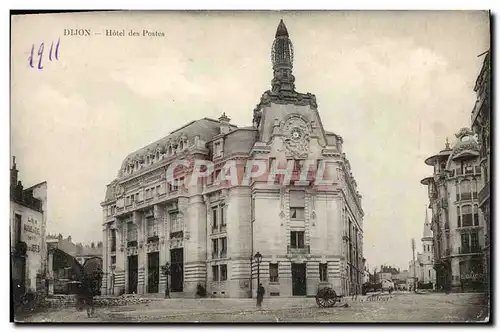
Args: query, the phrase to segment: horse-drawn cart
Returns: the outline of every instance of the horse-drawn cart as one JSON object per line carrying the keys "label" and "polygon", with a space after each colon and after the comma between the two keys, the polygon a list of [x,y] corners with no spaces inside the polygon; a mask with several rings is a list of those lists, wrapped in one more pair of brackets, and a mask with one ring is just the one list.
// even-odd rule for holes
{"label": "horse-drawn cart", "polygon": [[334,306],[336,302],[338,302],[342,301],[343,297],[343,295],[337,295],[334,289],[327,287],[319,290],[318,291],[316,295],[316,303],[317,303],[319,307],[325,308],[332,307]]}

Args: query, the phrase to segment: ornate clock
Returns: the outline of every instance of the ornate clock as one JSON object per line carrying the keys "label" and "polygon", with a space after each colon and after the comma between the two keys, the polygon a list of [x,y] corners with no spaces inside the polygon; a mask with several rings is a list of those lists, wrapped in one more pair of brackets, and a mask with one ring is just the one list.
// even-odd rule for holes
{"label": "ornate clock", "polygon": [[284,142],[285,148],[287,155],[295,157],[307,157],[309,149],[310,135],[310,129],[307,123],[301,118],[296,116],[291,118],[287,120],[284,126]]}

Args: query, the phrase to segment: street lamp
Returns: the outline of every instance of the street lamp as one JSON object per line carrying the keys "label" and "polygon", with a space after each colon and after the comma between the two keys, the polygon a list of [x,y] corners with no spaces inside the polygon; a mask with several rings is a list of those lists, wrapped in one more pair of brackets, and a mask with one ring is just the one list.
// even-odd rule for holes
{"label": "street lamp", "polygon": [[162,273],[165,275],[166,279],[165,297],[165,298],[169,298],[169,279],[168,277],[171,271],[169,270],[171,270],[169,262],[166,262],[164,266],[162,266]]}
{"label": "street lamp", "polygon": [[257,272],[257,291],[258,291],[260,284],[260,264],[262,260],[262,256],[259,251],[254,255],[254,259],[257,264],[258,271]]}

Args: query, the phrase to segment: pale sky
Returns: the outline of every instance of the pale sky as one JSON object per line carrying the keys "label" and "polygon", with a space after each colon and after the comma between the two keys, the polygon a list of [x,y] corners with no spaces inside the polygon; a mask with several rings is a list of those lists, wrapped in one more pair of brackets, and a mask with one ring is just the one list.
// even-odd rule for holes
{"label": "pale sky", "polygon": [[[21,179],[26,187],[42,181],[48,181],[48,231],[72,236],[75,241],[89,242],[102,239],[102,211],[99,203],[104,199],[106,185],[114,179],[123,160],[129,153],[158,139],[188,122],[203,117],[218,118],[224,111],[238,127],[252,124],[252,111],[265,90],[269,89],[272,76],[270,51],[279,20],[283,17],[295,49],[294,70],[297,91],[315,93],[323,126],[344,137],[344,148],[363,198],[364,220],[364,255],[371,270],[375,265],[388,264],[406,269],[412,257],[411,238],[422,238],[427,192],[420,180],[430,174],[432,169],[424,164],[425,158],[444,148],[446,136],[452,141],[459,128],[470,126],[470,115],[475,101],[474,84],[483,60],[477,56],[489,48],[489,20],[487,12],[416,12],[214,12],[189,13],[175,12],[65,14],[16,17],[12,21],[11,80],[11,153],[16,156]],[[105,29],[162,31],[166,37],[108,37],[96,35],[88,37],[62,36],[65,28],[84,28],[103,33]],[[40,42],[45,41],[45,58],[52,42],[59,38],[59,60],[43,60],[43,70],[29,67],[30,46],[35,43],[35,56]]]}

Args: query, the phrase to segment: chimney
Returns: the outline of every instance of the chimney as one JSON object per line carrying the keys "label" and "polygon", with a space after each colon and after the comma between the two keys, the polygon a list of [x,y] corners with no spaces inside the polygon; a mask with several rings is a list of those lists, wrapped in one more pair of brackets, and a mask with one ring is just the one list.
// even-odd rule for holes
{"label": "chimney", "polygon": [[226,116],[225,112],[219,117],[220,127],[220,133],[222,134],[226,134],[230,132],[230,125],[229,127],[230,118]]}
{"label": "chimney", "polygon": [[18,181],[18,171],[16,167],[15,156],[12,157],[13,161],[12,167],[10,171],[10,186],[11,188],[15,188]]}

